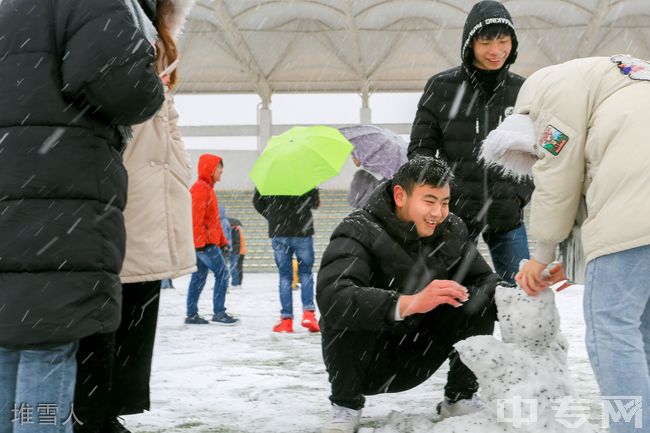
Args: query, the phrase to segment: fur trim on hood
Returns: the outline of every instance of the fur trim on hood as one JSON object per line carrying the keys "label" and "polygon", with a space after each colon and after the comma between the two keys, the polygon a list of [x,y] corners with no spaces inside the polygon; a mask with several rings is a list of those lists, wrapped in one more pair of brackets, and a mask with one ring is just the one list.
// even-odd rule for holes
{"label": "fur trim on hood", "polygon": [[482,144],[479,159],[487,165],[501,168],[504,174],[518,180],[522,180],[528,177],[532,177],[532,166],[538,159],[535,150],[535,136],[533,123],[528,115],[520,114],[512,114],[505,119],[495,130],[491,131]]}
{"label": "fur trim on hood", "polygon": [[190,11],[195,2],[195,0],[158,0],[158,3],[162,3],[168,1],[174,5],[174,10],[172,14],[167,17],[165,21],[171,32],[174,38],[178,38],[181,33]]}

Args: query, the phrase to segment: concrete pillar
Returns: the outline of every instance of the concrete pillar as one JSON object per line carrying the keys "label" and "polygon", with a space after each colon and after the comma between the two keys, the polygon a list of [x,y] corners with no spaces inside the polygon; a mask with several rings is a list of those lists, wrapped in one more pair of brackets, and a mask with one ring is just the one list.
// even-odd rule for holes
{"label": "concrete pillar", "polygon": [[272,112],[269,106],[268,101],[262,101],[258,106],[258,116],[257,116],[259,132],[258,133],[258,142],[257,149],[259,155],[263,151],[272,135]]}
{"label": "concrete pillar", "polygon": [[366,88],[364,88],[361,95],[362,101],[362,106],[360,110],[360,124],[371,124],[372,120],[372,114],[371,109],[369,106],[369,90]]}

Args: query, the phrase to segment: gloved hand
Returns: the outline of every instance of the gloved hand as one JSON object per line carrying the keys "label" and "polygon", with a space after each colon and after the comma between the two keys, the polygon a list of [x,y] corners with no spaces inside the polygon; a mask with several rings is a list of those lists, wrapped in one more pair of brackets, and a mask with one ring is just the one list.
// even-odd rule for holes
{"label": "gloved hand", "polygon": [[232,252],[232,249],[230,245],[228,244],[225,245],[221,247],[220,246],[223,255],[224,255],[225,258],[229,258]]}

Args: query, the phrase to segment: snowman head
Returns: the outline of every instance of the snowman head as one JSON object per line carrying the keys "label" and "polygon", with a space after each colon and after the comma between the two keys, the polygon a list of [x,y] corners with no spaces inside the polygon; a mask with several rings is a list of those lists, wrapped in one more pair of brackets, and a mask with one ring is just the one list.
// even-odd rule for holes
{"label": "snowman head", "polygon": [[527,294],[520,288],[499,285],[496,289],[495,297],[503,342],[516,344],[537,351],[548,349],[550,345],[556,341],[559,330],[560,321],[558,312],[554,302],[554,292],[548,289],[534,297]]}

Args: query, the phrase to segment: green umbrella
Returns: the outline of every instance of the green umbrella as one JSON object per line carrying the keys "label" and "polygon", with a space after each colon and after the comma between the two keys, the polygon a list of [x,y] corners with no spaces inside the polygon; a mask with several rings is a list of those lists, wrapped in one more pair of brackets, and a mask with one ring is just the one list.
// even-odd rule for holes
{"label": "green umbrella", "polygon": [[271,138],[267,146],[256,162],[249,174],[261,195],[280,195],[299,196],[314,188],[326,180],[338,174],[353,149],[353,145],[335,128],[323,126],[313,126],[311,127],[294,127],[282,134]]}

